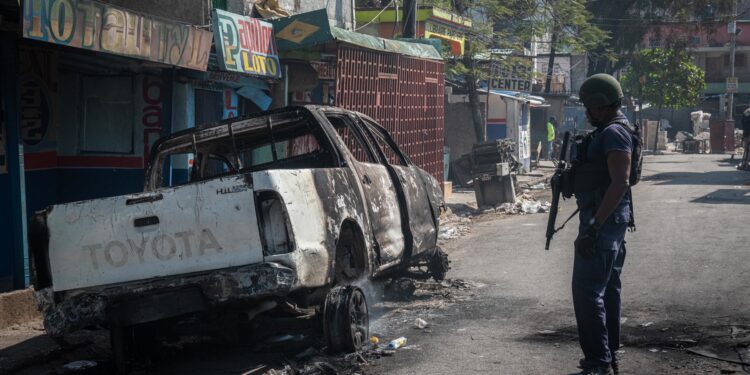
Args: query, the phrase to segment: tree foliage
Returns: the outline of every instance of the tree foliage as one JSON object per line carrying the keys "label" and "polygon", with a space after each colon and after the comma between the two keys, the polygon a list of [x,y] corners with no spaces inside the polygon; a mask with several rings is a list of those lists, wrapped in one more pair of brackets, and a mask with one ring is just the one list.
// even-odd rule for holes
{"label": "tree foliage", "polygon": [[630,69],[624,76],[622,80],[624,90],[631,96],[639,97],[640,100],[651,103],[659,108],[680,108],[693,106],[697,104],[701,93],[705,88],[704,71],[693,63],[692,58],[685,50],[675,49],[658,49],[643,50],[634,55]]}
{"label": "tree foliage", "polygon": [[623,0],[613,1],[600,0],[587,2],[587,8],[593,16],[591,22],[609,34],[609,39],[597,48],[589,50],[589,74],[600,73],[608,73],[612,74],[629,64],[640,47],[646,34],[652,30],[654,25],[666,23],[678,23],[684,27],[697,27],[701,24],[708,22],[724,22],[730,17],[734,0]]}

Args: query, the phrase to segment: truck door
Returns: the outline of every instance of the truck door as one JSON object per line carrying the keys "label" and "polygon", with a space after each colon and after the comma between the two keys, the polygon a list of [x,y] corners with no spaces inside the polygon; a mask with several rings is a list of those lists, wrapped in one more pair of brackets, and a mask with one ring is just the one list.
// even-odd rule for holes
{"label": "truck door", "polygon": [[406,246],[411,249],[410,257],[433,249],[437,244],[437,225],[426,187],[420,173],[420,169],[409,162],[397,146],[388,133],[368,119],[362,118],[362,123],[369,136],[378,148],[378,152],[385,165],[392,169],[397,178],[395,182],[401,186],[399,190],[403,195],[402,200],[408,221],[408,228],[412,242]]}
{"label": "truck door", "polygon": [[405,247],[405,239],[399,202],[395,187],[386,167],[380,163],[356,126],[353,119],[344,114],[327,113],[326,116],[346,145],[353,161],[351,166],[358,179],[363,190],[365,200],[364,204],[367,209],[371,228],[379,249],[380,267],[384,268],[394,264],[401,260]]}

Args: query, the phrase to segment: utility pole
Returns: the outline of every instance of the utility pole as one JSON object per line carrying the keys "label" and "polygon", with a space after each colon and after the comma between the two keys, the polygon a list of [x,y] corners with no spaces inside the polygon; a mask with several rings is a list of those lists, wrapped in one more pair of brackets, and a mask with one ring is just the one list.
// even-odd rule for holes
{"label": "utility pole", "polygon": [[404,38],[417,38],[417,13],[418,9],[417,4],[417,0],[404,0],[403,12],[404,14],[404,26],[402,34]]}
{"label": "utility pole", "polygon": [[[733,6],[732,19],[729,26],[730,40],[730,72],[729,76],[733,78],[735,77],[735,65],[736,43],[737,29],[736,25],[737,11],[737,0],[733,1]],[[734,101],[734,92],[728,92],[727,113],[727,120],[733,121]]]}
{"label": "utility pole", "polygon": [[493,60],[493,52],[491,48],[489,51],[490,55],[489,64],[489,69],[487,81],[487,90],[485,108],[485,113],[484,136],[484,140],[487,141],[487,129],[489,122],[489,111],[491,95],[492,88],[493,68],[494,61]]}

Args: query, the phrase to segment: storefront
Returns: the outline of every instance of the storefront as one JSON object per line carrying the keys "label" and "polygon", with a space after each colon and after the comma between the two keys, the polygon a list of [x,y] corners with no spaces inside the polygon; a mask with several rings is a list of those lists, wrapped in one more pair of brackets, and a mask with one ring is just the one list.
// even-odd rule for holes
{"label": "storefront", "polygon": [[11,215],[0,215],[0,290],[24,287],[28,281],[28,268],[25,223],[32,213],[53,204],[142,191],[143,171],[148,160],[150,147],[160,137],[172,131],[173,80],[182,71],[203,71],[207,69],[212,39],[211,31],[106,4],[88,0],[51,1],[47,0],[26,0],[21,2],[20,33],[3,31],[3,56],[14,56],[3,71],[4,90],[16,93],[18,102],[12,102],[13,95],[3,95],[3,141],[7,153],[17,157],[0,157],[0,198],[7,200]]}

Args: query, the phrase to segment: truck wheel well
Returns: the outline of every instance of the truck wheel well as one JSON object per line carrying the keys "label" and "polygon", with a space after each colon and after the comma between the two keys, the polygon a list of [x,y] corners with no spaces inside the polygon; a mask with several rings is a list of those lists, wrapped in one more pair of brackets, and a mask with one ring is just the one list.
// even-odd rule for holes
{"label": "truck wheel well", "polygon": [[342,225],[336,245],[334,265],[334,279],[335,283],[349,283],[354,281],[363,275],[367,269],[368,262],[367,249],[365,242],[364,235],[358,224],[351,220],[346,220]]}

